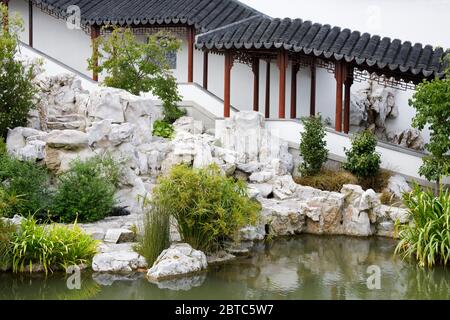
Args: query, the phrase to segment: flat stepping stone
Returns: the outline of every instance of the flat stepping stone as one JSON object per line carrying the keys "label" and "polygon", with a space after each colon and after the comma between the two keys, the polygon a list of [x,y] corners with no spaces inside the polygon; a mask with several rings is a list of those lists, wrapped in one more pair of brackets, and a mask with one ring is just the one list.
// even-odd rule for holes
{"label": "flat stepping stone", "polygon": [[109,243],[119,243],[134,242],[135,240],[135,235],[132,231],[125,229],[108,229],[105,236],[104,241],[104,242]]}

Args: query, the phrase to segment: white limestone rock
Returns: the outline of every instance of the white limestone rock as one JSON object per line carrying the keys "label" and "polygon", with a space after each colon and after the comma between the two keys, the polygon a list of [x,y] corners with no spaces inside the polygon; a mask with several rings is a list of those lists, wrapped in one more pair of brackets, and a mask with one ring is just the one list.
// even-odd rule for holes
{"label": "white limestone rock", "polygon": [[170,248],[163,251],[157,259],[152,267],[148,270],[147,275],[148,279],[155,281],[164,280],[175,277],[192,274],[206,269],[208,265],[206,256],[203,252],[193,249],[190,245],[183,243],[179,244],[172,244]]}
{"label": "white limestone rock", "polygon": [[273,187],[271,184],[265,183],[259,183],[257,184],[249,184],[248,186],[257,190],[259,195],[264,198],[267,198],[273,191]]}
{"label": "white limestone rock", "polygon": [[425,148],[425,142],[419,130],[414,128],[409,128],[407,129],[402,131],[395,134],[392,142],[406,148],[408,148],[419,151],[423,151]]}
{"label": "white limestone rock", "polygon": [[412,190],[408,183],[404,177],[400,175],[395,175],[391,177],[390,177],[388,181],[388,185],[387,187],[388,191],[394,194],[397,198],[401,199],[404,193],[408,193]]}
{"label": "white limestone rock", "polygon": [[116,251],[110,252],[100,253],[94,256],[92,263],[92,267],[93,271],[100,272],[125,273],[131,272],[139,269],[146,268],[147,264],[144,258],[137,253],[132,251]]}
{"label": "white limestone rock", "polygon": [[118,89],[110,88],[100,88],[92,93],[91,94],[91,98],[88,107],[88,114],[89,118],[93,121],[99,121],[107,119],[111,120],[112,123],[121,123],[125,122],[125,117],[124,112],[126,108],[126,98],[130,96],[126,91]]}
{"label": "white limestone rock", "polygon": [[284,175],[286,176],[277,177],[270,182],[273,186],[273,194],[276,199],[283,200],[293,198],[296,196],[297,186],[298,186],[293,180],[291,175]]}
{"label": "white limestone rock", "polygon": [[88,147],[88,137],[86,133],[80,131],[74,130],[54,130],[49,133],[47,137],[47,145],[52,148],[60,149],[73,150],[80,149]]}
{"label": "white limestone rock", "polygon": [[271,199],[265,199],[261,198],[259,200],[262,206],[262,210],[261,213],[264,225],[268,225],[269,227],[270,234],[276,236],[282,236],[299,234],[305,229],[305,217],[304,204],[297,200],[288,200],[282,201]]}
{"label": "white limestone rock", "polygon": [[135,239],[135,234],[131,231],[127,229],[108,229],[106,232],[104,239],[104,242],[118,244],[116,243],[120,243],[133,242]]}
{"label": "white limestone rock", "polygon": [[264,225],[260,224],[256,226],[249,226],[242,228],[239,232],[239,239],[242,241],[260,241],[264,240],[266,233],[265,235]]}

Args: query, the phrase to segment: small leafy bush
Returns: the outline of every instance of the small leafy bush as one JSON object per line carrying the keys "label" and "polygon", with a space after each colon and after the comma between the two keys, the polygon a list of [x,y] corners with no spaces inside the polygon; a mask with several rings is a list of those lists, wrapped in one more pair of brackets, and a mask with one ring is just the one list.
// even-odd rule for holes
{"label": "small leafy bush", "polygon": [[11,261],[11,240],[14,233],[16,229],[14,225],[2,219],[0,215],[0,271],[4,268],[9,266]]}
{"label": "small leafy bush", "polygon": [[151,205],[152,202],[146,201],[145,210],[143,234],[138,236],[138,243],[134,250],[145,258],[149,266],[151,267],[163,250],[167,249],[170,245],[170,216],[162,207],[155,205]]}
{"label": "small leafy bush", "polygon": [[56,270],[65,269],[70,266],[83,264],[90,265],[91,261],[97,250],[97,241],[93,240],[90,236],[86,234],[76,225],[70,227],[58,225],[49,225],[51,226],[38,225],[36,220],[32,217],[22,220],[21,229],[13,235],[11,241],[12,248],[11,251],[13,270],[15,272],[23,272],[27,266],[32,270],[33,264],[41,264],[46,273]]}
{"label": "small leafy bush", "polygon": [[77,220],[81,222],[94,222],[102,219],[108,215],[113,208],[115,203],[114,196],[119,177],[119,168],[116,162],[108,156],[105,157],[97,156],[84,162],[76,160],[71,164],[70,169],[59,177],[51,211],[62,222],[71,223]]}
{"label": "small leafy bush", "polygon": [[320,116],[301,119],[304,127],[304,131],[301,135],[300,151],[303,161],[299,169],[302,175],[309,176],[319,173],[328,156],[328,151],[326,147],[325,134],[326,136],[325,128],[322,122],[321,116]]}
{"label": "small leafy bush", "polygon": [[[13,15],[9,15],[8,20],[8,30],[0,26],[0,135],[6,137],[9,128],[13,128],[25,125],[28,113],[34,106],[37,89],[33,82],[35,75],[35,70],[37,66],[33,64],[26,66],[15,58],[19,48],[18,35],[23,29],[23,21],[18,17]],[[4,17],[9,14],[6,6],[0,4],[0,23],[4,22]]]}
{"label": "small leafy bush", "polygon": [[47,210],[50,204],[50,193],[48,189],[50,181],[50,175],[46,169],[32,162],[23,162],[5,154],[0,156],[0,214],[6,217],[11,217],[17,214],[27,215],[41,212]]}
{"label": "small leafy bush", "polygon": [[174,129],[173,125],[163,120],[156,120],[153,125],[153,130],[152,135],[169,139],[172,139],[174,135]]}
{"label": "small leafy bush", "polygon": [[105,72],[106,76],[104,81],[105,85],[126,90],[133,94],[138,95],[142,92],[152,92],[162,100],[164,120],[168,123],[172,123],[185,114],[185,110],[179,109],[177,105],[181,100],[178,90],[176,79],[173,75],[167,57],[180,49],[181,41],[169,32],[159,32],[148,37],[146,42],[138,40],[130,28],[113,27],[110,34],[98,37],[92,45],[100,50],[93,50],[93,55],[89,60],[89,68],[97,73]]}
{"label": "small leafy bush", "polygon": [[193,169],[181,164],[173,168],[168,176],[160,178],[159,183],[153,191],[153,204],[171,216],[175,218],[182,240],[199,250],[210,252],[222,248],[225,240],[233,239],[239,230],[247,225],[256,223],[259,218],[260,204],[247,196],[247,190],[244,182],[224,177],[220,174],[220,169],[215,165],[201,169]]}
{"label": "small leafy bush", "polygon": [[354,137],[352,141],[352,148],[349,150],[344,150],[347,157],[347,161],[344,165],[344,169],[349,171],[359,177],[364,178],[374,176],[377,174],[380,168],[381,159],[380,154],[375,152],[377,141],[375,137],[371,132],[366,130]]}
{"label": "small leafy bush", "polygon": [[295,182],[299,184],[304,186],[308,186],[325,191],[340,192],[345,184],[358,184],[358,180],[355,176],[350,173],[346,171],[341,170],[335,171],[326,169],[322,169],[319,173],[311,176],[304,176],[295,178]]}
{"label": "small leafy bush", "polygon": [[407,207],[413,221],[411,224],[398,226],[400,240],[395,252],[402,255],[404,258],[415,257],[421,267],[432,267],[436,264],[440,263],[446,266],[450,259],[450,192],[441,187],[438,196],[434,195],[433,191],[429,190],[423,191],[416,185],[413,191],[404,195],[404,203]]}

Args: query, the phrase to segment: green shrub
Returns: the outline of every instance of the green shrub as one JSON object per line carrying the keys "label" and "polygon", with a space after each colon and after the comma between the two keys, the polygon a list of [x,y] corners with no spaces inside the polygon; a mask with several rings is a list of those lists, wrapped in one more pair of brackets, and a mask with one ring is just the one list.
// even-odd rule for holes
{"label": "green shrub", "polygon": [[421,267],[427,266],[432,268],[437,262],[447,266],[450,258],[450,192],[441,188],[437,197],[431,190],[423,191],[416,185],[412,192],[404,195],[404,203],[407,207],[413,221],[411,224],[398,226],[400,241],[396,249],[396,253],[401,254],[404,258],[415,257]]}
{"label": "green shrub", "polygon": [[222,248],[225,240],[234,238],[239,230],[246,225],[256,223],[259,217],[259,212],[261,208],[259,203],[247,197],[246,183],[222,176],[218,167],[214,165],[203,169],[194,169],[181,165],[173,168],[168,176],[160,178],[159,183],[153,191],[153,204],[175,218],[182,240],[197,249],[207,252]]}
{"label": "green shrub", "polygon": [[54,198],[51,212],[62,222],[71,223],[77,220],[81,222],[94,222],[102,219],[110,213],[115,204],[114,195],[118,181],[119,173],[118,165],[109,157],[96,156],[84,162],[76,160],[72,163],[69,170],[58,178],[57,189]]}
{"label": "green shrub", "polygon": [[322,169],[319,173],[311,176],[304,176],[295,178],[295,182],[301,185],[305,186],[309,186],[318,189],[328,191],[336,192],[340,192],[345,184],[358,184],[358,180],[355,176],[350,173],[346,171],[341,170],[335,171],[326,169]]}
{"label": "green shrub", "polygon": [[[35,77],[35,73],[36,65],[26,66],[16,59],[16,55],[19,49],[18,39],[18,35],[23,29],[21,19],[11,14],[8,19],[8,31],[4,28],[0,28],[0,135],[6,137],[9,128],[13,128],[25,125],[29,111],[34,107],[35,94],[37,93],[36,87],[32,82]],[[8,10],[5,6],[1,5],[0,10],[0,23],[3,22],[3,17],[8,14]]]}
{"label": "green shrub", "polygon": [[321,169],[323,165],[327,160],[328,154],[326,147],[325,135],[326,135],[325,129],[320,114],[318,117],[311,117],[302,119],[302,123],[304,127],[304,131],[301,135],[300,151],[303,161],[299,169],[302,175],[310,176],[318,173]]}
{"label": "green shrub", "polygon": [[7,146],[4,138],[2,137],[0,137],[0,156],[3,156],[7,154]]}
{"label": "green shrub", "polygon": [[172,139],[174,135],[174,129],[173,125],[163,120],[156,120],[153,125],[153,130],[152,135],[170,139]]}
{"label": "green shrub", "polygon": [[42,212],[47,210],[50,204],[51,197],[48,189],[50,178],[48,171],[44,168],[32,162],[21,161],[7,155],[0,155],[0,214],[6,217],[11,217],[17,214],[27,215]]}
{"label": "green shrub", "polygon": [[380,154],[375,152],[377,141],[375,137],[371,132],[367,130],[356,135],[352,140],[352,148],[349,150],[344,150],[347,157],[347,161],[344,165],[344,168],[359,177],[364,178],[374,176],[378,173],[381,161]]}
{"label": "green shrub", "polygon": [[372,189],[378,193],[380,193],[384,191],[387,187],[389,183],[389,180],[392,175],[392,172],[386,170],[380,169],[375,175],[366,177],[358,177],[358,181],[359,180],[357,184],[361,185],[364,190],[371,189]]}
{"label": "green shrub", "polygon": [[23,272],[27,266],[32,270],[33,264],[41,264],[46,273],[61,269],[65,269],[70,266],[83,264],[90,265],[91,260],[97,251],[97,241],[93,240],[90,236],[86,234],[76,225],[69,227],[58,225],[49,225],[51,226],[38,225],[35,219],[31,217],[22,221],[20,230],[13,235],[11,241],[12,247],[11,251],[13,270],[15,272]]}
{"label": "green shrub", "polygon": [[151,92],[160,98],[163,104],[163,113],[165,122],[172,123],[185,114],[185,110],[180,110],[177,105],[181,100],[178,90],[176,79],[171,72],[167,56],[179,50],[182,42],[170,33],[161,31],[148,37],[147,41],[139,41],[130,28],[113,27],[112,32],[107,35],[98,37],[93,46],[99,49],[97,54],[95,49],[93,55],[89,60],[89,68],[97,72],[106,72],[105,85],[126,90],[133,94],[138,95],[142,92]]}
{"label": "green shrub", "polygon": [[16,229],[15,226],[10,223],[3,220],[0,215],[0,272],[4,268],[9,266],[11,262],[11,240],[14,233]]}
{"label": "green shrub", "polygon": [[142,236],[138,235],[138,243],[134,250],[145,258],[149,266],[151,267],[163,250],[167,249],[170,245],[170,216],[162,207],[149,204],[145,205],[144,227]]}

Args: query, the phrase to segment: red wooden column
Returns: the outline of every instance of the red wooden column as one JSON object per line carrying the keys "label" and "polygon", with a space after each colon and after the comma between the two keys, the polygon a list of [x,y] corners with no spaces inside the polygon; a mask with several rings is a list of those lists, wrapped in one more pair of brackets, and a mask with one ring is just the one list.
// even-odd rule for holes
{"label": "red wooden column", "polygon": [[350,66],[346,64],[344,68],[344,78],[345,76],[344,85],[345,89],[344,108],[344,133],[348,134],[350,130],[350,112],[351,86],[353,83],[353,70]]}
{"label": "red wooden column", "polygon": [[33,4],[31,0],[28,2],[29,12],[29,46],[32,47],[33,47]]}
{"label": "red wooden column", "polygon": [[231,89],[231,71],[233,64],[233,55],[232,53],[227,51],[225,54],[225,58],[224,81],[224,117],[226,118],[230,117],[231,98],[230,93]]}
{"label": "red wooden column", "polygon": [[343,100],[343,66],[342,62],[338,61],[335,63],[335,67],[336,89],[336,105],[335,126],[335,130],[338,132],[342,132],[342,122]]}
{"label": "red wooden column", "polygon": [[193,74],[194,56],[194,49],[195,35],[195,31],[193,27],[189,27],[188,30],[188,78],[188,82],[191,83],[193,82]]}
{"label": "red wooden column", "polygon": [[297,116],[297,76],[299,69],[299,65],[294,63],[292,66],[291,81],[291,92],[290,111],[290,115],[291,119],[295,119]]}
{"label": "red wooden column", "polygon": [[208,53],[209,55],[208,51],[204,51],[203,54],[203,87],[204,89],[208,89]]}
{"label": "red wooden column", "polygon": [[[100,35],[100,26],[94,25],[92,25],[91,28],[91,39],[92,43],[93,53],[92,58],[93,56],[93,61],[94,67],[97,67],[98,65],[98,45],[96,40]],[[95,69],[93,72],[93,79],[94,81],[98,81],[98,73]]]}
{"label": "red wooden column", "polygon": [[316,61],[314,57],[313,60],[311,67],[311,74],[310,97],[310,116],[315,116],[316,112],[316,64],[315,66]]}
{"label": "red wooden column", "polygon": [[252,64],[252,69],[254,77],[253,92],[253,110],[258,112],[259,110],[259,82],[260,66],[260,62],[259,58],[254,58]]}
{"label": "red wooden column", "polygon": [[285,116],[286,93],[286,72],[288,61],[288,57],[287,52],[283,52],[285,51],[279,53],[278,57],[279,77],[279,118],[284,120]]}
{"label": "red wooden column", "polygon": [[271,71],[271,64],[270,60],[267,60],[266,63],[266,78],[265,97],[265,118],[270,118],[270,91]]}

